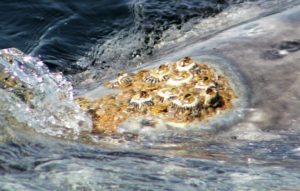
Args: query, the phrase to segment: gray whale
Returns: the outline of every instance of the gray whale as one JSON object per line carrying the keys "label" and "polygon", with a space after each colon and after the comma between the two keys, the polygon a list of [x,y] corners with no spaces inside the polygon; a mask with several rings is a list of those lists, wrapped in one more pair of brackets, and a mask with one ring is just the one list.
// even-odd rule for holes
{"label": "gray whale", "polygon": [[[194,58],[211,56],[211,61],[216,57],[219,63],[228,63],[241,76],[242,80],[237,86],[243,86],[239,90],[242,95],[240,99],[248,99],[243,101],[247,102],[247,107],[243,108],[244,116],[236,116],[237,122],[229,126],[225,125],[227,121],[223,119],[224,125],[218,124],[217,131],[220,130],[218,137],[224,137],[244,140],[261,141],[276,139],[280,138],[277,132],[284,131],[295,131],[299,132],[300,112],[300,94],[299,83],[300,79],[299,75],[300,69],[299,61],[300,55],[300,19],[300,7],[298,6],[283,12],[265,17],[230,29],[220,33],[209,39],[202,41],[182,44],[174,48],[167,54],[162,53],[157,55],[153,60],[144,64],[138,68],[150,67],[165,63],[171,60],[177,60],[186,56],[190,56]],[[104,89],[99,88],[84,94],[90,96],[94,96],[100,93]],[[132,128],[132,124],[127,124],[128,129]],[[198,137],[202,134],[196,133]],[[191,133],[195,136],[195,132]]]}

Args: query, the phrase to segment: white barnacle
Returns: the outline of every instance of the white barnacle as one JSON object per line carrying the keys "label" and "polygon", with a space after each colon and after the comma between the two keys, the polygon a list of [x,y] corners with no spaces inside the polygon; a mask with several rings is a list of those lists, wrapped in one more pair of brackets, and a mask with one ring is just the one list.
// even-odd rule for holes
{"label": "white barnacle", "polygon": [[132,78],[126,73],[120,72],[118,75],[118,77],[116,79],[112,80],[106,84],[107,87],[112,88],[126,87],[131,85],[132,83]]}
{"label": "white barnacle", "polygon": [[139,92],[133,96],[132,97],[129,102],[129,107],[133,109],[140,109],[147,106],[152,106],[154,104],[152,96],[147,93],[148,92],[142,91],[140,92]]}
{"label": "white barnacle", "polygon": [[176,110],[181,111],[193,111],[199,109],[201,105],[200,103],[200,99],[196,96],[190,93],[186,93],[176,98],[171,100],[172,104],[172,105]]}
{"label": "white barnacle", "polygon": [[168,66],[164,65],[160,65],[159,68],[155,69],[151,71],[150,72],[148,75],[144,76],[143,81],[144,79],[144,82],[151,84],[155,84],[160,82],[163,81],[167,80],[169,77],[169,70]]}
{"label": "white barnacle", "polygon": [[176,69],[181,72],[186,71],[190,71],[196,67],[197,67],[197,65],[191,58],[187,57],[183,58],[185,59],[176,62]]}
{"label": "white barnacle", "polygon": [[192,81],[193,77],[193,74],[189,72],[188,72],[184,71],[186,72],[179,72],[178,74],[176,73],[171,76],[167,81],[167,85],[174,86],[180,86],[184,84],[188,84]]}
{"label": "white barnacle", "polygon": [[131,85],[132,81],[132,78],[126,73],[120,73],[118,76],[117,80],[120,85],[123,86],[127,86]]}
{"label": "white barnacle", "polygon": [[119,86],[119,84],[117,79],[112,80],[110,81],[105,83],[105,86],[109,88],[118,88]]}
{"label": "white barnacle", "polygon": [[159,97],[161,102],[165,102],[173,98],[177,97],[179,92],[178,89],[172,88],[162,88],[164,89],[160,89],[157,93],[157,94]]}
{"label": "white barnacle", "polygon": [[205,91],[210,88],[216,88],[216,84],[213,82],[209,83],[205,83],[205,82],[201,80],[202,81],[197,82],[195,85],[195,89],[204,90]]}

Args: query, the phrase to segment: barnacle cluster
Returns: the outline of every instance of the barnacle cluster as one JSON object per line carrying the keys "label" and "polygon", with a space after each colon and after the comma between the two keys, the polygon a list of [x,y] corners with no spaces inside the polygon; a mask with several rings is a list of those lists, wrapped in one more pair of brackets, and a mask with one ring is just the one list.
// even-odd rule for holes
{"label": "barnacle cluster", "polygon": [[[14,60],[16,56],[22,56],[25,54],[24,53],[14,48],[10,48],[12,49],[4,49],[0,51],[0,63],[1,61],[0,68],[0,87],[1,89],[5,89],[8,91],[13,93],[23,101],[27,103],[29,103],[33,97],[33,93],[29,86],[23,81],[22,81],[16,73],[12,69],[14,64]],[[4,65],[8,63],[8,66]],[[20,63],[17,64],[21,65]]]}
{"label": "barnacle cluster", "polygon": [[119,125],[130,117],[151,116],[175,123],[181,123],[186,124],[197,121],[205,120],[209,117],[213,116],[221,111],[232,107],[232,101],[236,96],[233,90],[230,86],[225,76],[218,74],[216,70],[204,63],[199,63],[188,57],[186,57],[173,63],[166,64],[149,70],[144,69],[132,74],[123,73],[119,73],[117,79],[106,83],[106,87],[118,89],[119,93],[107,95],[95,100],[90,100],[82,97],[77,99],[78,103],[92,116],[94,123],[94,132],[99,133],[115,133]]}

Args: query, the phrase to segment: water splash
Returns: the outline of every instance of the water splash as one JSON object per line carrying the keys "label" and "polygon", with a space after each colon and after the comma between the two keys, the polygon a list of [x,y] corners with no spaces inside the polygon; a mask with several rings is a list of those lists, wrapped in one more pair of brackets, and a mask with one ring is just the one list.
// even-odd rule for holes
{"label": "water splash", "polygon": [[0,51],[0,100],[1,126],[5,124],[11,125],[13,121],[20,126],[27,126],[34,129],[37,132],[53,136],[76,139],[81,131],[89,131],[91,124],[89,120],[80,109],[73,101],[72,85],[59,73],[50,73],[47,67],[37,58],[31,57],[16,49],[12,48],[10,49],[4,49]]}

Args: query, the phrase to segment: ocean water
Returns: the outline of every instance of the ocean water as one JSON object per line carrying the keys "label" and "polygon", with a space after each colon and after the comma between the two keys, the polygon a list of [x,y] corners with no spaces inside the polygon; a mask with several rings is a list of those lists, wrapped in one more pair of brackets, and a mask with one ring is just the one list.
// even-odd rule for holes
{"label": "ocean water", "polygon": [[[209,132],[174,132],[170,135],[159,134],[149,139],[136,140],[129,136],[121,139],[117,137],[85,137],[74,140],[68,138],[46,135],[38,131],[39,125],[34,130],[9,120],[4,114],[17,111],[6,111],[1,101],[0,111],[2,122],[0,152],[0,190],[163,190],[167,191],[180,190],[299,190],[300,176],[299,132],[297,129],[286,131],[277,129],[276,134],[280,139],[263,138],[259,142],[250,139],[238,140],[234,135],[228,139]],[[2,0],[0,4],[0,48],[15,47],[27,54],[41,59],[52,72],[61,72],[73,85],[75,95],[90,91],[119,71],[138,67],[142,64],[161,57],[187,44],[213,39],[215,35],[245,23],[288,10],[300,4],[299,0],[162,0],[106,0],[98,1],[92,0],[80,1],[24,1]],[[11,100],[6,93],[1,90],[2,100]],[[245,89],[250,84],[244,83]],[[271,128],[268,133],[274,133]]]}
{"label": "ocean water", "polygon": [[[136,65],[142,62],[156,51],[156,47],[171,41],[182,33],[192,31],[191,25],[195,24],[206,18],[216,15],[226,8],[242,6],[244,2],[248,3],[253,1],[241,0],[207,0],[201,1],[197,0],[187,1],[153,1],[133,0],[99,1],[89,0],[84,3],[71,1],[63,2],[41,1],[37,2],[28,0],[25,4],[18,1],[9,1],[1,3],[1,48],[15,47],[28,54],[35,56],[41,57],[48,67],[54,71],[61,71],[70,76],[74,84],[80,84],[88,78],[93,78],[99,81],[99,78],[103,78],[103,73],[130,65]],[[90,74],[91,70],[98,70],[94,73]]]}

